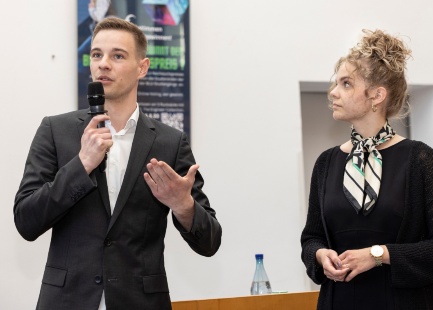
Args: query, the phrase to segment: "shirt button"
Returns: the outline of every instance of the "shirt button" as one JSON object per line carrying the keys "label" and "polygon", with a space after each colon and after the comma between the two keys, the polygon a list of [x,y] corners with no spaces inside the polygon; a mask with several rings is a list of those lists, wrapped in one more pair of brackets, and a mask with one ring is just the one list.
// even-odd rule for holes
{"label": "shirt button", "polygon": [[110,247],[112,244],[112,243],[111,239],[107,238],[106,238],[104,242],[104,244],[106,247]]}
{"label": "shirt button", "polygon": [[98,275],[97,274],[94,278],[94,280],[96,284],[100,284],[102,281],[102,276]]}

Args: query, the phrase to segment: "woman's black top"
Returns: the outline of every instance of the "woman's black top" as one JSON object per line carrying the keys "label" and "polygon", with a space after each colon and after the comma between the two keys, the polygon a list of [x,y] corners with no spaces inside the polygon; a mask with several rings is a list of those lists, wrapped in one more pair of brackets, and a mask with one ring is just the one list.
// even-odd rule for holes
{"label": "woman's black top", "polygon": [[[380,151],[382,158],[382,179],[378,199],[372,211],[366,216],[361,211],[357,214],[355,209],[348,201],[343,192],[343,179],[346,160],[348,154],[340,150],[331,158],[325,192],[324,213],[331,241],[331,246],[339,254],[351,249],[359,249],[387,243],[395,243],[403,215],[405,196],[405,188],[409,153],[411,145],[409,140],[404,140],[396,144]],[[333,291],[333,310],[394,309],[389,265],[384,265],[377,267],[356,276],[351,282],[336,282]]]}

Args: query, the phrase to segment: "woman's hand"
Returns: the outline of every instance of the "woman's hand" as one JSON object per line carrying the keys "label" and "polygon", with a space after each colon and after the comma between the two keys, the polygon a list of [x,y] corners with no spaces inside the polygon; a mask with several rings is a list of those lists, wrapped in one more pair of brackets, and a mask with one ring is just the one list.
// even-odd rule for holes
{"label": "woman's hand", "polygon": [[348,250],[339,255],[339,259],[341,260],[342,264],[350,269],[350,272],[345,279],[346,282],[348,282],[358,275],[371,269],[376,266],[375,259],[371,256],[370,251],[371,248],[362,248],[364,249],[352,250]]}
{"label": "woman's hand", "polygon": [[325,276],[331,280],[336,281],[334,282],[340,281],[344,281],[347,275],[351,270],[344,265],[338,255],[334,250],[328,249],[324,249],[319,249],[316,253],[316,258],[319,264],[323,266]]}

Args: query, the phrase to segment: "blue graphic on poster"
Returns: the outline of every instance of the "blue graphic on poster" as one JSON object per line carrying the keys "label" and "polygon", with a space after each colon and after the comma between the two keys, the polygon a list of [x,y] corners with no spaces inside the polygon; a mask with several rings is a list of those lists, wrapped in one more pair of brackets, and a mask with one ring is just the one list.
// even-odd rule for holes
{"label": "blue graphic on poster", "polygon": [[148,47],[147,56],[150,60],[150,66],[147,76],[139,81],[138,94],[137,100],[140,108],[146,115],[185,132],[189,135],[190,131],[190,77],[189,54],[189,0],[78,0],[78,108],[88,108],[87,93],[87,84],[91,82],[90,69],[90,60],[89,56],[92,32],[97,22],[107,16],[116,16],[134,23],[144,32],[148,41]]}

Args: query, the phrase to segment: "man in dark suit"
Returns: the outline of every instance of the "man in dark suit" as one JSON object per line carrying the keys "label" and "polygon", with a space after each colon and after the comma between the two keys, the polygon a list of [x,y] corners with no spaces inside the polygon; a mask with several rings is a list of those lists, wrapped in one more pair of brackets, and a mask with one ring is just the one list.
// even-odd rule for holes
{"label": "man in dark suit", "polygon": [[[171,209],[173,223],[184,239],[196,253],[211,257],[220,247],[222,231],[206,196],[202,191],[203,181],[184,133],[149,118],[139,111],[136,101],[138,81],[145,76],[149,67],[149,59],[145,58],[146,40],[141,30],[131,23],[115,18],[108,18],[98,23],[93,35],[91,54],[91,71],[93,80],[103,83],[106,99],[105,104],[106,114],[92,117],[84,110],[44,118],[33,140],[26,163],[24,175],[15,199],[14,216],[17,229],[26,240],[32,241],[51,228],[52,237],[38,302],[37,309],[71,310],[124,309],[171,309],[170,300],[163,255],[168,213]],[[107,153],[105,172],[98,168]],[[105,127],[97,128],[99,122],[105,122]]]}

